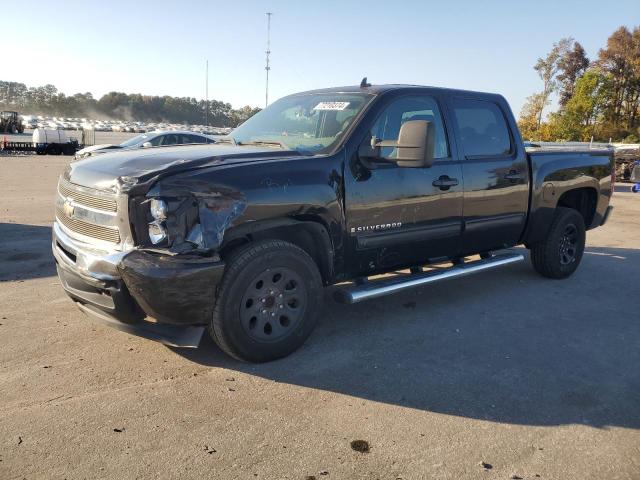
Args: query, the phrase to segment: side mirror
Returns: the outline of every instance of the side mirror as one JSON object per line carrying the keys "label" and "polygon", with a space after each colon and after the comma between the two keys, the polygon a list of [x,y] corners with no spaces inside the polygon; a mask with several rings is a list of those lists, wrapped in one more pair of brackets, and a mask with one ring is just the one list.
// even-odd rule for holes
{"label": "side mirror", "polygon": [[435,141],[435,130],[431,122],[424,120],[414,120],[405,122],[401,127],[397,144],[397,154],[396,159],[399,167],[431,167],[434,161]]}
{"label": "side mirror", "polygon": [[141,146],[141,148],[147,148],[152,147],[152,146],[151,142],[144,142]]}
{"label": "side mirror", "polygon": [[[424,120],[412,120],[404,123],[401,127],[397,141],[390,140],[379,141],[373,137],[371,142],[371,146],[363,146],[360,151],[361,156],[394,162],[400,167],[418,168],[425,167],[431,167],[434,161],[435,141],[435,130],[431,122]],[[382,158],[380,152],[380,148],[390,147],[396,149],[394,157],[389,158]]]}

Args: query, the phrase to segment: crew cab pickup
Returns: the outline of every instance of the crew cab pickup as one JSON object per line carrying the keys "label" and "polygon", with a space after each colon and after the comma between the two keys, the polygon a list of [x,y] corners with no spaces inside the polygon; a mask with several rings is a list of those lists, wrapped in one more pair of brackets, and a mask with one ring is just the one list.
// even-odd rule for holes
{"label": "crew cab pickup", "polygon": [[570,277],[582,260],[586,231],[604,224],[611,210],[613,154],[610,150],[526,149],[506,100],[500,95],[448,89],[401,85],[372,86],[364,81],[358,86],[325,89],[290,95],[275,102],[214,144],[156,148],[110,153],[72,163],[59,179],[52,247],[63,288],[84,312],[124,331],[176,346],[197,346],[206,328],[220,348],[237,359],[259,362],[289,355],[307,339],[320,316],[325,287],[332,286],[336,300],[353,303],[410,288],[523,260],[522,249],[504,250],[521,244],[529,249],[532,266],[543,276],[555,279]]}

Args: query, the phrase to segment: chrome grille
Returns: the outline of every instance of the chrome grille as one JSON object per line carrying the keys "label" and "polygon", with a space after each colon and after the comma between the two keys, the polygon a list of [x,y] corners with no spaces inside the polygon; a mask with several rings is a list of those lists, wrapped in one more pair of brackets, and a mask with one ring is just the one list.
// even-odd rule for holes
{"label": "chrome grille", "polygon": [[[87,237],[81,240],[90,243],[92,239],[119,245],[122,239],[127,235],[125,230],[123,237],[120,231],[120,226],[124,224],[121,212],[119,212],[119,197],[114,194],[76,185],[60,177],[58,185],[58,193],[56,203],[56,219],[59,225],[67,229],[69,234]],[[126,207],[124,212],[126,217]]]}
{"label": "chrome grille", "polygon": [[120,243],[120,237],[118,229],[94,224],[68,217],[61,208],[56,208],[56,217],[59,222],[71,231],[100,240],[113,243]]}
{"label": "chrome grille", "polygon": [[117,204],[115,199],[108,198],[98,195],[78,190],[74,185],[60,178],[58,189],[61,195],[72,200],[76,203],[87,207],[106,211],[115,212],[117,211]]}

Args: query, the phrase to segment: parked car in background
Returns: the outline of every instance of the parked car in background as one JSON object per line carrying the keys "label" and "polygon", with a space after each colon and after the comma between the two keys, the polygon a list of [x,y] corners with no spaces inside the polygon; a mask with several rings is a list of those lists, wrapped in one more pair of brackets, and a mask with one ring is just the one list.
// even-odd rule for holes
{"label": "parked car in background", "polygon": [[23,116],[22,123],[24,128],[33,129],[37,128],[38,122],[37,118],[33,117],[29,115],[30,116]]}
{"label": "parked car in background", "polygon": [[157,131],[138,135],[126,141],[119,144],[107,144],[95,145],[83,148],[77,152],[75,158],[80,159],[116,150],[128,150],[148,147],[193,144],[201,144],[216,143],[212,137],[189,131]]}

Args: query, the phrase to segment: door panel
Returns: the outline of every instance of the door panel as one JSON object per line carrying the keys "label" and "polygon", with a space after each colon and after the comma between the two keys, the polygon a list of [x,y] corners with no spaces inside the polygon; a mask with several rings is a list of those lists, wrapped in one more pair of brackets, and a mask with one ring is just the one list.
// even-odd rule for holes
{"label": "door panel", "polygon": [[[463,250],[471,253],[515,245],[525,227],[529,190],[527,181],[528,171],[526,164],[523,166],[510,159],[486,159],[469,161],[463,164],[465,182],[464,189],[464,219]],[[521,172],[522,180],[513,181],[504,178],[512,171]]]}
{"label": "door panel", "polygon": [[519,239],[525,225],[528,208],[529,190],[529,175],[525,152],[519,152],[515,147],[514,137],[511,133],[502,108],[496,103],[488,101],[464,98],[457,98],[452,100],[452,108],[455,128],[463,154],[462,167],[464,179],[464,230],[462,240],[462,252],[473,253],[515,245]]}
{"label": "door panel", "polygon": [[[357,259],[358,270],[362,273],[394,267],[424,263],[425,259],[453,255],[458,252],[462,221],[463,184],[461,163],[451,158],[444,125],[437,102],[433,97],[413,95],[392,100],[372,124],[369,134],[363,142],[370,142],[373,136],[380,140],[396,140],[400,127],[405,120],[429,120],[436,130],[436,147],[435,156],[439,157],[430,168],[402,168],[393,163],[371,163],[354,155],[345,174],[345,200],[347,227],[352,253]],[[382,155],[393,157],[393,148],[388,148]]]}
{"label": "door panel", "polygon": [[[347,186],[347,231],[356,239],[358,248],[379,247],[396,247],[414,243],[420,244],[413,247],[424,250],[423,255],[434,257],[445,255],[451,250],[451,237],[455,239],[460,235],[462,216],[462,171],[459,163],[443,161],[435,163],[432,167],[416,169],[395,167],[373,170],[367,180],[355,181]],[[459,185],[450,187],[446,192],[431,184],[442,176],[458,179]]]}

